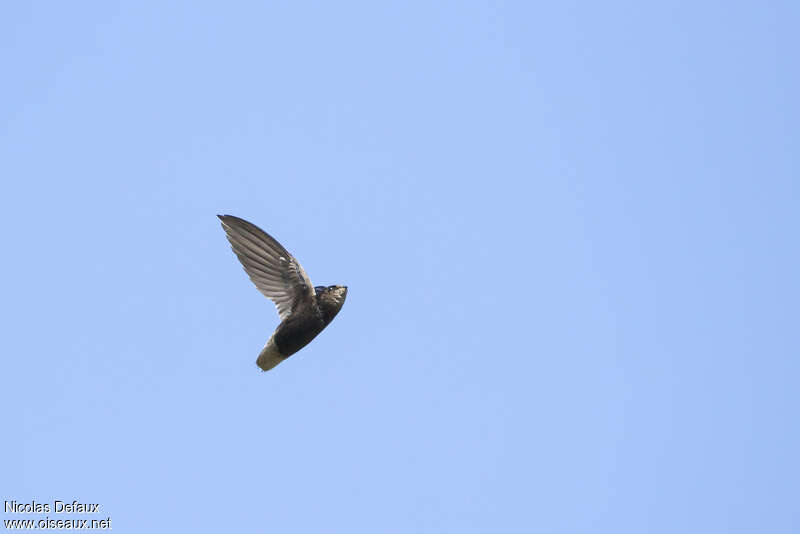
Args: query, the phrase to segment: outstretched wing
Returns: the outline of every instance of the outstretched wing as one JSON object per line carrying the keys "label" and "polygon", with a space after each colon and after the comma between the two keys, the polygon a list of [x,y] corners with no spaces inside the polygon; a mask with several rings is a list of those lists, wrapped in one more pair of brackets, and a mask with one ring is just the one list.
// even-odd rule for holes
{"label": "outstretched wing", "polygon": [[231,215],[218,215],[233,249],[248,275],[259,291],[275,303],[282,321],[289,316],[296,305],[310,303],[316,293],[308,276],[300,264],[283,246],[261,229],[245,220]]}

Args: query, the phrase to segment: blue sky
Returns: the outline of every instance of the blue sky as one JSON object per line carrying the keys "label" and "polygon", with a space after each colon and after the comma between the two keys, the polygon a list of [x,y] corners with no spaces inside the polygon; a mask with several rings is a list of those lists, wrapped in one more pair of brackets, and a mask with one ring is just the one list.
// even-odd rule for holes
{"label": "blue sky", "polygon": [[[799,8],[795,2],[611,2],[405,2],[401,3],[17,2],[0,11],[0,170],[5,227],[2,272],[3,402],[0,484],[3,500],[98,502],[116,532],[537,532],[556,533],[797,532],[800,526],[798,269]],[[299,259],[316,285],[347,284],[350,292],[341,314],[313,343],[269,373],[260,373],[254,359],[278,322],[274,306],[254,289],[228,246],[215,214],[234,213],[266,229]],[[5,513],[3,519],[42,517]]]}

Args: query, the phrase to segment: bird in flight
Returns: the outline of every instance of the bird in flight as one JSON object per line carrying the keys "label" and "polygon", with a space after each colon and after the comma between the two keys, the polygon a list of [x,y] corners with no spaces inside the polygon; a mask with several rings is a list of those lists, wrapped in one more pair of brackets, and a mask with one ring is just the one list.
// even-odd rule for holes
{"label": "bird in flight", "polygon": [[281,322],[260,353],[256,361],[257,365],[264,371],[271,369],[308,344],[331,322],[341,309],[347,294],[347,286],[336,285],[328,286],[313,286],[307,274],[300,264],[287,250],[268,234],[248,221],[231,215],[218,215],[230,243],[246,272],[259,291],[275,303]]}

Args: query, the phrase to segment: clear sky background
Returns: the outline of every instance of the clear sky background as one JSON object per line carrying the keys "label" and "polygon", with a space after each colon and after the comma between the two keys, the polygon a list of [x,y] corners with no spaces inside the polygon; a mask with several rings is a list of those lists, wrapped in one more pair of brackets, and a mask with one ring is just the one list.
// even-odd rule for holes
{"label": "clear sky background", "polygon": [[[0,8],[0,172],[4,228],[2,251],[2,432],[0,436],[0,497],[20,502],[64,500],[98,503],[116,532],[569,533],[800,532],[799,200],[800,8],[796,2],[208,2],[144,2],[11,2]],[[298,258],[316,285],[347,284],[349,297],[338,317],[312,344],[267,374],[254,361],[279,320],[273,305],[252,286],[228,245],[216,213],[238,214],[267,230]]]}

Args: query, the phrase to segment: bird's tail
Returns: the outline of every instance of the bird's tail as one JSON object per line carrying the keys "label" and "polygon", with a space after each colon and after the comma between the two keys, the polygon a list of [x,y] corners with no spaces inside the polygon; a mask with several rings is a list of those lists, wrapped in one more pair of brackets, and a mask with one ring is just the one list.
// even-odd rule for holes
{"label": "bird's tail", "polygon": [[269,338],[269,340],[260,353],[257,359],[256,363],[263,371],[267,371],[273,368],[287,358],[280,354],[274,341],[274,336]]}

